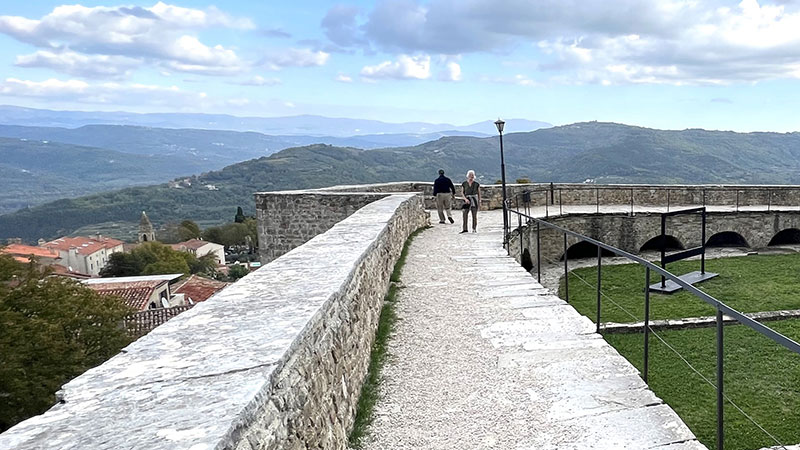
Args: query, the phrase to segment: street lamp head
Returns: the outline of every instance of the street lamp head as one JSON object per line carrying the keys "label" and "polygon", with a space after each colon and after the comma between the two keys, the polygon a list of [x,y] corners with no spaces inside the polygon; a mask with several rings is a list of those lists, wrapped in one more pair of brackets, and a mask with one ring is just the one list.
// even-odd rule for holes
{"label": "street lamp head", "polygon": [[499,132],[501,133],[503,132],[504,124],[506,123],[499,118],[498,119],[498,120],[494,122]]}

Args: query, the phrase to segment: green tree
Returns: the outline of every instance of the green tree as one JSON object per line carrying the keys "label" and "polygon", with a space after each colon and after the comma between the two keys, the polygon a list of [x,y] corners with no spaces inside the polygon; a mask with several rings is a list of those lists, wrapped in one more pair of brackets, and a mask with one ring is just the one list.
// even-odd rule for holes
{"label": "green tree", "polygon": [[109,358],[130,342],[130,338],[119,325],[123,317],[132,312],[122,301],[102,296],[77,282],[66,278],[49,276],[48,272],[23,265],[14,266],[7,255],[0,255],[0,266],[11,269],[18,275],[14,283],[0,283],[0,399],[0,432],[22,420],[45,411],[55,403],[55,392],[66,382]]}
{"label": "green tree", "polygon": [[193,221],[189,220],[183,220],[178,229],[178,233],[181,240],[184,241],[192,239],[200,238],[202,234],[200,227]]}
{"label": "green tree", "polygon": [[159,242],[146,242],[135,248],[129,253],[115,253],[111,255],[107,264],[101,271],[101,276],[107,277],[147,275],[181,273],[185,274],[196,273],[204,273],[213,276],[217,264],[215,256],[210,254],[198,258],[191,253],[176,250]]}
{"label": "green tree", "polygon": [[204,230],[203,236],[204,240],[220,244],[228,247],[236,245],[246,245],[246,236],[251,236],[251,241],[254,237],[255,226],[252,219],[246,219],[244,223],[231,223],[217,227],[211,227]]}
{"label": "green tree", "polygon": [[229,279],[232,281],[238,280],[249,273],[249,269],[244,265],[237,264],[233,265],[229,268],[228,275]]}
{"label": "green tree", "polygon": [[217,262],[216,255],[212,253],[207,254],[197,258],[188,253],[185,254],[193,257],[187,260],[191,274],[205,274],[213,277],[216,272]]}
{"label": "green tree", "polygon": [[100,272],[100,277],[111,277],[134,276],[140,275],[144,268],[144,264],[142,260],[132,253],[117,252],[110,255],[107,263]]}
{"label": "green tree", "polygon": [[241,206],[239,206],[238,208],[237,206],[237,210],[234,221],[236,223],[242,223],[244,222],[246,218],[244,214],[243,210]]}

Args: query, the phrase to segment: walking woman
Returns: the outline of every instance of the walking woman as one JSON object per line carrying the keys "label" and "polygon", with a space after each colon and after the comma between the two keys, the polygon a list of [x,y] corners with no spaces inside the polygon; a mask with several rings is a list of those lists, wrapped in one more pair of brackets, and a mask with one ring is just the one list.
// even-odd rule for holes
{"label": "walking woman", "polygon": [[462,193],[465,200],[465,204],[462,211],[463,218],[462,233],[468,233],[468,216],[471,211],[472,215],[472,231],[476,233],[477,223],[477,213],[480,206],[480,185],[475,179],[475,174],[474,170],[469,170],[466,175],[467,179],[462,184]]}

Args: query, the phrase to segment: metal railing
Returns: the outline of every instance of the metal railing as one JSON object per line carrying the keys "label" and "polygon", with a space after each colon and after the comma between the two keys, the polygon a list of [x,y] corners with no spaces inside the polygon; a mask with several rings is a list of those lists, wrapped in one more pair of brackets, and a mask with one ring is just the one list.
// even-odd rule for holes
{"label": "metal railing", "polygon": [[[529,229],[535,224],[536,233],[536,257],[537,279],[541,282],[541,265],[540,237],[542,228],[555,230],[564,234],[564,300],[569,303],[569,281],[567,236],[571,236],[577,239],[597,246],[597,284],[596,331],[600,334],[602,304],[601,281],[603,250],[611,252],[645,267],[644,294],[644,346],[642,379],[648,382],[649,360],[649,341],[651,329],[649,325],[650,307],[650,280],[651,272],[655,272],[665,278],[671,280],[696,297],[715,308],[716,312],[716,385],[716,413],[717,417],[716,446],[717,450],[723,450],[724,430],[723,422],[724,400],[732,401],[725,396],[723,386],[723,370],[724,328],[723,315],[726,315],[795,353],[800,354],[800,344],[778,332],[748,317],[688,283],[661,267],[642,258],[615,247],[535,217],[521,211],[509,208],[508,213],[517,216],[517,231],[519,235],[520,261],[523,257],[523,244],[522,240],[523,220]],[[769,433],[753,421],[763,431],[772,437]],[[507,249],[510,255],[511,250],[508,244]]]}
{"label": "metal railing", "polygon": [[[585,206],[594,204],[596,213],[600,213],[601,205],[627,205],[629,214],[634,214],[636,206],[655,206],[666,207],[667,212],[674,206],[728,206],[739,212],[741,207],[760,205],[765,205],[768,212],[788,195],[796,197],[800,194],[800,188],[792,187],[770,187],[766,188],[752,187],[695,187],[641,186],[606,186],[594,185],[561,187],[553,185],[545,187],[528,189],[525,194],[536,206],[545,206],[545,217],[548,217],[558,207],[558,214],[562,214],[567,206]],[[617,192],[615,203],[606,203],[603,193]],[[565,199],[565,193],[573,194],[579,192],[580,200],[575,203]],[[651,199],[656,196],[663,197],[659,202],[641,202],[642,198]],[[693,197],[693,201],[680,201],[688,197]],[[621,192],[624,192],[624,203],[622,197]],[[786,192],[790,194],[778,195]]]}

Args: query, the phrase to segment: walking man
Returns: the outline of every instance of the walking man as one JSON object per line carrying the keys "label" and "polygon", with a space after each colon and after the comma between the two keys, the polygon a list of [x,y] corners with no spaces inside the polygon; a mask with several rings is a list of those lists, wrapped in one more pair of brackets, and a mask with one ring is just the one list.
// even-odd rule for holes
{"label": "walking man", "polygon": [[433,193],[436,199],[437,210],[440,224],[445,224],[445,211],[450,224],[454,223],[451,213],[452,200],[455,195],[455,188],[453,183],[450,178],[446,177],[443,169],[438,170],[439,176],[434,182]]}

